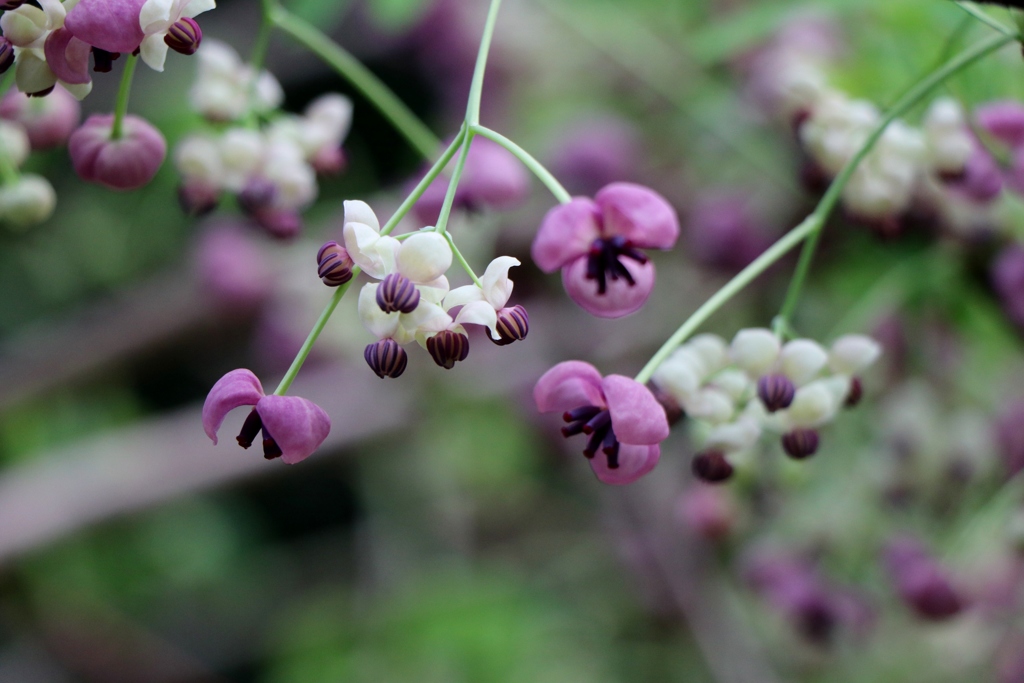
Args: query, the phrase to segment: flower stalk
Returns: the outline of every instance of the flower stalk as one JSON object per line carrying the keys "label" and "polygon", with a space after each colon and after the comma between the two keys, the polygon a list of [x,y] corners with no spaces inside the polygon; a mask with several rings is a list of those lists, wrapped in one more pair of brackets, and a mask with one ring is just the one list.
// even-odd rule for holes
{"label": "flower stalk", "polygon": [[128,110],[128,106],[130,97],[131,87],[138,60],[138,55],[129,55],[123,72],[116,102],[115,115],[111,133],[111,140],[119,140],[123,135],[123,122]]}

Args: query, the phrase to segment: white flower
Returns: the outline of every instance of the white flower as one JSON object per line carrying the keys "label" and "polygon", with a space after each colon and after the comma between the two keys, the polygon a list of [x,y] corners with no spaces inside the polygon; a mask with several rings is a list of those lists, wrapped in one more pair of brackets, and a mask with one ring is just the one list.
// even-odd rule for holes
{"label": "white flower", "polygon": [[731,420],[735,412],[736,407],[732,399],[725,391],[712,387],[708,387],[699,390],[685,400],[682,405],[687,414],[692,417],[704,419],[713,424],[720,424]]}
{"label": "white flower", "polygon": [[805,384],[815,377],[826,366],[828,359],[828,354],[818,343],[808,339],[799,339],[788,342],[782,349],[779,360],[781,371],[797,386]]}
{"label": "white flower", "polygon": [[368,275],[376,279],[383,279],[388,273],[395,272],[396,254],[400,246],[398,240],[389,236],[381,236],[379,221],[369,205],[361,201],[344,201],[344,225],[343,230],[345,247],[354,263]]}
{"label": "white flower", "polygon": [[0,219],[16,227],[25,227],[43,222],[52,215],[56,204],[56,194],[50,182],[41,176],[30,174],[22,174],[16,182],[0,186]]}
{"label": "white flower", "polygon": [[196,80],[190,92],[190,97],[193,107],[204,116],[215,121],[232,121],[240,119],[252,109],[258,112],[265,112],[278,108],[283,100],[283,91],[274,77],[265,71],[255,74],[231,47],[219,41],[209,39],[204,41],[197,53],[199,66]]}
{"label": "white flower", "polygon": [[450,327],[454,322],[438,303],[422,299],[418,306],[410,313],[386,313],[377,305],[376,294],[380,283],[368,283],[361,289],[358,304],[358,313],[365,328],[379,339],[391,338],[403,345],[415,340],[424,346],[426,338]]}
{"label": "white flower", "polygon": [[492,339],[501,339],[496,329],[497,313],[505,307],[513,291],[513,284],[508,275],[509,268],[521,265],[519,260],[509,256],[501,256],[493,260],[480,278],[480,286],[473,284],[454,289],[445,298],[443,304],[446,311],[458,306],[463,306],[456,317],[456,324],[475,324],[487,327],[490,331]]}
{"label": "white flower", "polygon": [[40,0],[39,7],[27,4],[21,6],[14,10],[4,12],[0,19],[0,28],[7,39],[15,46],[21,48],[42,48],[50,32],[63,26],[67,10],[59,0]]}
{"label": "white flower", "polygon": [[140,11],[140,26],[146,36],[141,43],[140,50],[142,60],[156,71],[163,71],[168,48],[164,38],[173,25],[183,18],[193,18],[199,14],[216,8],[216,0],[146,0]]}
{"label": "white flower", "polygon": [[263,168],[266,151],[266,143],[262,135],[257,131],[244,128],[231,128],[218,140],[219,152],[223,172],[222,185],[233,192],[241,192],[251,178]]}
{"label": "white flower", "polygon": [[799,137],[812,157],[828,174],[836,175],[860,148],[872,130],[880,120],[881,116],[875,105],[863,100],[850,100],[841,92],[833,91],[821,96],[813,109],[810,117],[800,128]]}
{"label": "white flower", "polygon": [[755,445],[762,433],[762,429],[756,420],[746,416],[741,416],[737,421],[717,425],[709,432],[705,440],[705,447],[722,450],[729,453],[747,450]]}
{"label": "white flower", "polygon": [[300,148],[284,140],[270,141],[267,146],[262,169],[261,176],[272,183],[276,189],[273,203],[278,209],[301,209],[314,201],[318,191],[315,172],[306,162]]}
{"label": "white flower", "polygon": [[[826,380],[818,380],[798,389],[791,405],[786,411],[780,412],[784,421],[792,427],[812,428],[828,422],[834,417],[842,403],[839,388]],[[842,392],[843,399],[846,392]]]}

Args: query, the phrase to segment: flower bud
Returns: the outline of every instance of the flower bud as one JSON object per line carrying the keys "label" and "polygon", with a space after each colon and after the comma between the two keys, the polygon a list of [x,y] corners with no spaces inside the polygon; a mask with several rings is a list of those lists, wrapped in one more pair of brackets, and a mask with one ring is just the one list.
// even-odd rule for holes
{"label": "flower bud", "polygon": [[189,17],[183,17],[173,24],[164,37],[164,41],[169,48],[184,55],[193,55],[199,48],[203,34],[201,29],[196,21]]}
{"label": "flower bud", "polygon": [[427,349],[436,364],[446,369],[451,369],[455,363],[465,360],[468,356],[469,350],[469,340],[467,335],[450,330],[444,330],[427,339],[426,344]]}
{"label": "flower bud", "polygon": [[240,209],[249,216],[256,216],[259,212],[272,206],[277,192],[275,185],[271,182],[263,178],[255,178],[248,181],[242,190],[237,196],[237,201]]}
{"label": "flower bud", "polygon": [[905,602],[922,618],[933,621],[945,620],[957,614],[963,609],[965,601],[953,585],[943,568],[917,539],[910,537],[901,537],[888,542],[883,553],[883,560],[900,597]]}
{"label": "flower bud", "polygon": [[318,275],[326,286],[333,287],[344,285],[352,279],[354,264],[346,249],[333,240],[324,244],[317,253]]}
{"label": "flower bud", "polygon": [[712,450],[696,455],[692,462],[692,472],[699,479],[708,483],[718,483],[723,482],[731,478],[734,472],[734,468],[728,461],[724,453],[716,450]]}
{"label": "flower bud", "polygon": [[399,377],[406,369],[408,360],[407,353],[394,339],[386,338],[367,346],[364,351],[364,358],[372,370],[382,379],[386,377],[395,378]]}
{"label": "flower bud", "polygon": [[387,313],[410,313],[416,309],[420,300],[420,292],[408,278],[398,273],[393,273],[386,276],[378,288],[376,294],[376,301],[381,310]]}
{"label": "flower bud", "polygon": [[842,396],[837,398],[834,392],[834,387],[827,380],[819,380],[802,387],[797,391],[793,401],[788,410],[788,419],[790,423],[804,427],[814,427],[830,420],[836,413]]}
{"label": "flower bud", "polygon": [[0,186],[0,219],[17,227],[26,227],[43,222],[51,216],[56,205],[56,195],[51,183],[41,176],[30,174],[24,174],[15,182]]}
{"label": "flower bud", "polygon": [[19,124],[0,119],[0,153],[16,168],[20,168],[30,154],[30,141],[23,127]]}
{"label": "flower bud", "polygon": [[763,375],[758,381],[758,396],[768,412],[773,413],[779,410],[787,408],[792,404],[796,391],[794,384],[789,378],[782,374]]}
{"label": "flower bud", "polygon": [[836,373],[848,375],[854,375],[860,373],[875,362],[881,354],[881,347],[875,340],[863,335],[846,335],[836,340],[830,348],[828,362],[831,369]]}
{"label": "flower bud", "polygon": [[220,201],[220,193],[215,187],[197,179],[187,179],[178,187],[178,196],[179,204],[185,214],[194,217],[203,216],[215,210]]}
{"label": "flower bud", "polygon": [[817,452],[819,445],[819,436],[817,431],[812,429],[797,428],[784,435],[781,440],[784,450],[790,457],[800,460],[808,458]]}
{"label": "flower bud", "polygon": [[752,375],[757,376],[765,374],[775,363],[780,352],[780,341],[770,330],[761,328],[739,330],[733,340],[729,350],[735,363]]}
{"label": "flower bud", "polygon": [[149,183],[157,173],[166,155],[166,143],[162,134],[144,119],[131,115],[124,117],[121,137],[112,139],[114,115],[93,115],[70,137],[68,148],[76,173],[84,180],[97,183],[113,189],[124,190],[137,189]]}
{"label": "flower bud", "polygon": [[501,309],[497,314],[497,322],[495,328],[500,338],[496,340],[492,338],[492,342],[500,346],[506,345],[525,339],[529,330],[529,318],[526,310],[521,304]]}
{"label": "flower bud", "polygon": [[278,239],[285,240],[293,238],[302,231],[302,220],[300,215],[294,211],[271,208],[265,208],[255,213],[252,218],[272,236]]}
{"label": "flower bud", "polygon": [[791,379],[797,385],[803,385],[815,377],[825,366],[828,360],[828,356],[824,349],[816,342],[806,339],[798,339],[788,342],[782,349],[780,355],[780,365],[783,373]]}

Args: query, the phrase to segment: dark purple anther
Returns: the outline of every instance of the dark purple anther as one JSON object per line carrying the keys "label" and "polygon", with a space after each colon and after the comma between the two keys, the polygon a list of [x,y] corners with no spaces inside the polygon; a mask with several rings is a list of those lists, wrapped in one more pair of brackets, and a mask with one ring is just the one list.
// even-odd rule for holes
{"label": "dark purple anther", "polygon": [[264,456],[267,460],[271,460],[281,456],[282,452],[278,445],[268,433],[263,425],[261,418],[255,407],[246,418],[239,434],[236,438],[238,444],[243,448],[247,449],[251,446],[261,429],[264,437],[262,441],[264,452]]}
{"label": "dark purple anther", "polygon": [[373,371],[381,378],[397,378],[404,372],[407,366],[408,359],[406,351],[393,339],[387,338],[366,346],[364,353],[364,358]]}
{"label": "dark purple anther", "polygon": [[819,445],[819,436],[816,430],[800,428],[797,428],[784,435],[781,440],[783,448],[788,455],[795,459],[805,459],[813,455],[817,452]]}
{"label": "dark purple anther", "polygon": [[608,469],[618,469],[620,465],[619,460],[620,445],[612,428],[611,414],[608,410],[593,406],[583,406],[563,414],[563,420],[569,424],[561,429],[562,435],[566,438],[582,433],[589,437],[583,453],[589,459],[594,458],[600,450],[606,456]]}
{"label": "dark purple anther", "polygon": [[[468,356],[469,350],[469,340],[467,335],[449,330],[444,330],[426,340],[426,348],[437,365],[446,369],[451,369],[455,363],[465,360]],[[380,295],[380,289],[378,289],[378,303]]]}
{"label": "dark purple anther", "polygon": [[15,60],[14,47],[7,38],[0,36],[0,73],[5,73],[13,65]]}
{"label": "dark purple anther", "polygon": [[495,328],[499,335],[500,339],[491,339],[493,343],[502,346],[525,339],[529,330],[529,317],[525,308],[519,304],[512,307],[504,308],[497,313],[497,322]]}
{"label": "dark purple anther", "polygon": [[202,30],[194,19],[186,17],[179,20],[172,25],[164,37],[164,41],[170,49],[185,55],[193,55],[199,48],[203,35]]}
{"label": "dark purple anther", "polygon": [[863,388],[862,381],[857,377],[853,377],[851,380],[850,388],[844,404],[846,408],[853,408],[859,404],[863,396]]}
{"label": "dark purple anther", "polygon": [[766,410],[770,413],[787,408],[791,405],[794,399],[796,390],[795,386],[789,378],[782,374],[763,375],[758,381],[758,395]]}
{"label": "dark purple anther", "polygon": [[237,196],[238,205],[243,212],[250,216],[254,216],[270,208],[275,198],[277,191],[276,186],[268,180],[259,178],[250,180]]}
{"label": "dark purple anther", "polygon": [[619,260],[626,257],[640,264],[647,264],[648,257],[627,239],[619,234],[610,238],[598,238],[592,242],[587,258],[586,278],[598,282],[598,294],[605,294],[607,290],[607,283],[609,279],[615,281],[622,277],[630,286],[636,285],[633,276],[625,266]]}
{"label": "dark purple anther", "polygon": [[381,310],[387,313],[399,312],[404,313],[410,313],[416,309],[420,300],[420,292],[408,278],[398,273],[393,273],[386,276],[377,288],[376,301]]}
{"label": "dark purple anther", "polygon": [[99,73],[108,73],[112,71],[113,65],[113,61],[119,57],[121,53],[113,53],[97,48],[93,47],[91,51],[93,58],[93,71]]}
{"label": "dark purple anther", "polygon": [[354,264],[346,249],[333,240],[324,244],[317,253],[318,275],[324,284],[330,287],[336,287],[346,284],[352,279]]}
{"label": "dark purple anther", "polygon": [[734,472],[734,468],[728,461],[722,451],[713,450],[696,455],[692,462],[692,472],[699,479],[708,483],[721,483],[731,478]]}

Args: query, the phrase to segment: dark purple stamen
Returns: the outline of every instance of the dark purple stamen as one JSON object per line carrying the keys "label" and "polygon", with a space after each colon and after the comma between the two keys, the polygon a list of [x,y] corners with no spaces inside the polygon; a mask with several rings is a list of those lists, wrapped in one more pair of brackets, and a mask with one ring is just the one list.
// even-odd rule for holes
{"label": "dark purple stamen", "polygon": [[619,465],[619,455],[620,445],[613,430],[609,411],[595,406],[584,406],[563,413],[563,420],[569,424],[561,429],[563,436],[567,438],[582,433],[588,435],[587,443],[583,453],[588,459],[592,459],[600,451],[605,454],[609,469],[617,469]]}
{"label": "dark purple stamen", "polygon": [[203,36],[202,30],[194,19],[186,17],[179,20],[171,26],[164,38],[164,42],[171,49],[185,55],[192,55],[198,50]]}
{"label": "dark purple stamen", "polygon": [[393,273],[386,276],[377,288],[376,301],[381,310],[387,313],[399,312],[404,313],[410,313],[416,309],[420,300],[420,292],[409,279],[399,273]]}
{"label": "dark purple stamen", "polygon": [[812,429],[797,428],[782,436],[781,442],[786,453],[791,457],[795,459],[805,459],[813,455],[817,452],[819,445],[819,437],[818,432]]}
{"label": "dark purple stamen", "polygon": [[771,374],[760,377],[757,384],[758,395],[766,410],[771,413],[787,408],[791,405],[794,399],[796,390],[795,386],[789,378],[781,374]]}
{"label": "dark purple stamen", "polygon": [[845,401],[845,407],[852,408],[858,405],[862,398],[863,394],[863,386],[861,380],[856,377],[852,377],[850,388]]}
{"label": "dark purple stamen", "polygon": [[267,431],[266,429],[263,429],[263,444],[264,456],[266,460],[272,460],[282,456],[283,455],[282,451],[276,442]]}
{"label": "dark purple stamen", "polygon": [[495,328],[499,336],[497,340],[491,339],[493,343],[501,346],[525,339],[529,330],[529,317],[525,308],[519,304],[509,308],[505,308],[497,313],[497,322]]}
{"label": "dark purple stamen", "polygon": [[113,65],[113,61],[119,57],[121,53],[113,53],[99,48],[93,47],[91,51],[93,58],[93,71],[99,73],[108,73],[112,71]]}
{"label": "dark purple stamen", "polygon": [[622,236],[617,236],[610,238],[598,238],[592,243],[587,258],[587,266],[586,279],[596,280],[598,285],[598,294],[606,294],[608,278],[615,282],[620,278],[625,279],[629,286],[635,286],[635,281],[632,275],[621,261],[622,258],[628,258],[640,264],[648,263],[648,257],[641,251],[635,248],[629,240]]}
{"label": "dark purple stamen", "polygon": [[333,240],[324,244],[317,253],[318,275],[325,285],[333,287],[345,284],[353,278],[353,270],[355,266],[346,249]]}
{"label": "dark purple stamen", "polygon": [[13,65],[15,61],[14,46],[7,38],[0,36],[0,73],[5,73]]}
{"label": "dark purple stamen", "polygon": [[247,450],[251,446],[257,435],[263,427],[261,419],[256,409],[254,407],[244,422],[240,432],[236,438],[239,445]]}
{"label": "dark purple stamen", "polygon": [[452,369],[455,363],[466,359],[469,352],[469,340],[466,335],[449,330],[443,331],[427,339],[426,346],[429,353],[437,365],[446,369]]}
{"label": "dark purple stamen", "polygon": [[713,450],[695,455],[691,466],[693,474],[699,479],[708,483],[718,483],[723,482],[731,478],[734,472],[734,468],[728,461],[724,453],[720,451]]}
{"label": "dark purple stamen", "polygon": [[373,371],[382,379],[386,377],[395,378],[399,377],[406,369],[408,360],[407,353],[394,339],[387,338],[368,345],[364,351],[364,358]]}

